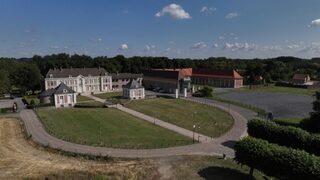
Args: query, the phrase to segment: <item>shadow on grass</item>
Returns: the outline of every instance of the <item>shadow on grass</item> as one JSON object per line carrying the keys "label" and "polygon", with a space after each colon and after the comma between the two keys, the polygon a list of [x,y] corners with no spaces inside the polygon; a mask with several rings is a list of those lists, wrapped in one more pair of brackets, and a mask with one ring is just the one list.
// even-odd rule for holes
{"label": "shadow on grass", "polygon": [[222,143],[222,145],[227,147],[233,149],[237,141],[236,141],[228,140],[230,141],[226,141]]}
{"label": "shadow on grass", "polygon": [[[246,180],[250,179],[250,176],[237,170],[232,169],[223,167],[216,167],[212,166],[203,169],[198,172],[199,175],[203,178],[207,180],[213,180],[211,179],[220,180],[218,179],[225,180],[225,179],[232,180]],[[253,179],[255,179],[254,177]]]}

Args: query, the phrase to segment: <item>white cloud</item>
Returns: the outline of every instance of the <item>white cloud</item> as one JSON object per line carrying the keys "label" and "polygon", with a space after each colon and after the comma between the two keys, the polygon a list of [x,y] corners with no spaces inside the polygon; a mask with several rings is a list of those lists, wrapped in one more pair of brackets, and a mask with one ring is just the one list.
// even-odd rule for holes
{"label": "white cloud", "polygon": [[156,17],[160,17],[165,15],[167,14],[176,19],[191,19],[191,17],[188,12],[185,11],[180,5],[176,4],[171,4],[167,6],[166,6],[160,11],[155,14]]}
{"label": "white cloud", "polygon": [[239,51],[245,50],[246,51],[252,51],[257,49],[259,47],[255,44],[243,43],[239,43],[238,42],[234,43],[225,43],[224,47],[223,48],[224,50]]}
{"label": "white cloud", "polygon": [[61,48],[57,45],[53,45],[49,48],[57,50],[57,49]]}
{"label": "white cloud", "polygon": [[198,42],[198,43],[193,44],[191,48],[192,49],[199,49],[206,48],[207,47],[206,43],[202,42]]}
{"label": "white cloud", "polygon": [[313,42],[310,44],[305,46],[298,50],[298,52],[311,52],[309,51],[313,52],[320,53],[320,42]]}
{"label": "white cloud", "polygon": [[311,22],[310,27],[320,27],[320,19],[315,19],[317,20],[314,20]]}
{"label": "white cloud", "polygon": [[27,40],[19,43],[20,47],[24,48],[28,47],[32,47],[36,45],[36,40],[34,39],[29,39],[31,40]]}
{"label": "white cloud", "polygon": [[220,46],[216,43],[214,43],[212,47],[214,48],[218,48]]}
{"label": "white cloud", "polygon": [[239,16],[239,14],[235,12],[233,12],[228,14],[224,17],[227,19],[231,19],[235,18]]}
{"label": "white cloud", "polygon": [[219,36],[218,38],[219,40],[223,40],[225,38],[223,36]]}
{"label": "white cloud", "polygon": [[175,44],[175,42],[173,41],[169,41],[169,44]]}
{"label": "white cloud", "polygon": [[128,45],[126,44],[121,44],[120,48],[118,49],[120,50],[124,50],[128,49]]}
{"label": "white cloud", "polygon": [[293,45],[288,45],[287,48],[290,49],[298,49],[300,46],[297,44],[291,44]]}
{"label": "white cloud", "polygon": [[263,50],[268,51],[282,51],[283,49],[281,46],[277,45],[273,45],[271,46],[265,46],[261,49]]}
{"label": "white cloud", "polygon": [[90,41],[98,43],[102,42],[104,40],[101,38],[90,38]]}
{"label": "white cloud", "polygon": [[146,45],[145,48],[146,51],[149,51],[155,49],[157,47],[154,45]]}
{"label": "white cloud", "polygon": [[217,9],[213,7],[211,7],[203,6],[200,10],[201,13],[209,14],[210,13],[213,11],[216,11]]}

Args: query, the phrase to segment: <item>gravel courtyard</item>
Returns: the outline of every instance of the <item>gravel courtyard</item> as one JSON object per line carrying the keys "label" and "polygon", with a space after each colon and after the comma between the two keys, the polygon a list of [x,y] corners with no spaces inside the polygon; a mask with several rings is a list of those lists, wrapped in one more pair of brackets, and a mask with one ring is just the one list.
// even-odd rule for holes
{"label": "gravel courtyard", "polygon": [[283,93],[256,92],[232,92],[220,95],[220,97],[229,100],[236,101],[255,106],[265,110],[268,112],[272,112],[275,118],[284,118],[297,117],[301,118],[308,117],[310,112],[312,111],[312,107],[313,97],[306,95],[289,94]]}

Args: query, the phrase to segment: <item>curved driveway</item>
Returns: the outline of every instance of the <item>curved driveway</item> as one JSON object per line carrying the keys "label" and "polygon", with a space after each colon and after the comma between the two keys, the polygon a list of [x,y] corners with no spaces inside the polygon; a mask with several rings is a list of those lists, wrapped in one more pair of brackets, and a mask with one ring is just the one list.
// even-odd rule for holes
{"label": "curved driveway", "polygon": [[23,110],[20,112],[20,116],[25,125],[28,134],[31,135],[33,140],[41,145],[48,146],[55,149],[83,154],[101,155],[106,156],[134,158],[141,157],[158,157],[178,155],[220,155],[225,154],[230,157],[234,157],[234,152],[232,147],[236,141],[246,134],[246,128],[247,118],[253,117],[255,113],[236,106],[230,106],[230,110],[228,104],[218,102],[211,100],[205,100],[198,98],[188,98],[187,100],[203,103],[214,106],[226,111],[229,111],[234,119],[234,126],[225,134],[208,142],[204,142],[185,146],[156,149],[141,149],[137,150],[133,149],[118,149],[103,147],[98,147],[83,145],[67,142],[52,136],[46,132],[42,124],[33,110]]}

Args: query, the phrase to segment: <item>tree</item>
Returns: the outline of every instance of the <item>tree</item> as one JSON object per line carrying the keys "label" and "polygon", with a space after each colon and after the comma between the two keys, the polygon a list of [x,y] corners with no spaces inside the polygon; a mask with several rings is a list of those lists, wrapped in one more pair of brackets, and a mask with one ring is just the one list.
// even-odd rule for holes
{"label": "tree", "polygon": [[8,72],[4,70],[0,70],[0,94],[2,94],[10,92],[11,87],[9,78],[9,74]]}
{"label": "tree", "polygon": [[315,95],[316,99],[313,103],[313,110],[315,111],[310,113],[310,118],[308,118],[304,119],[301,123],[302,128],[303,128],[311,132],[316,133],[320,133],[320,93],[318,90]]}
{"label": "tree", "polygon": [[19,64],[18,64],[14,71],[11,75],[11,79],[12,79],[14,85],[20,89],[22,93],[24,93],[29,90],[33,91],[41,89],[40,88],[41,79],[41,74],[39,69],[35,64],[31,63],[21,63]]}
{"label": "tree", "polygon": [[213,89],[207,86],[206,85],[203,89],[199,90],[202,95],[202,96],[207,97],[212,97]]}

